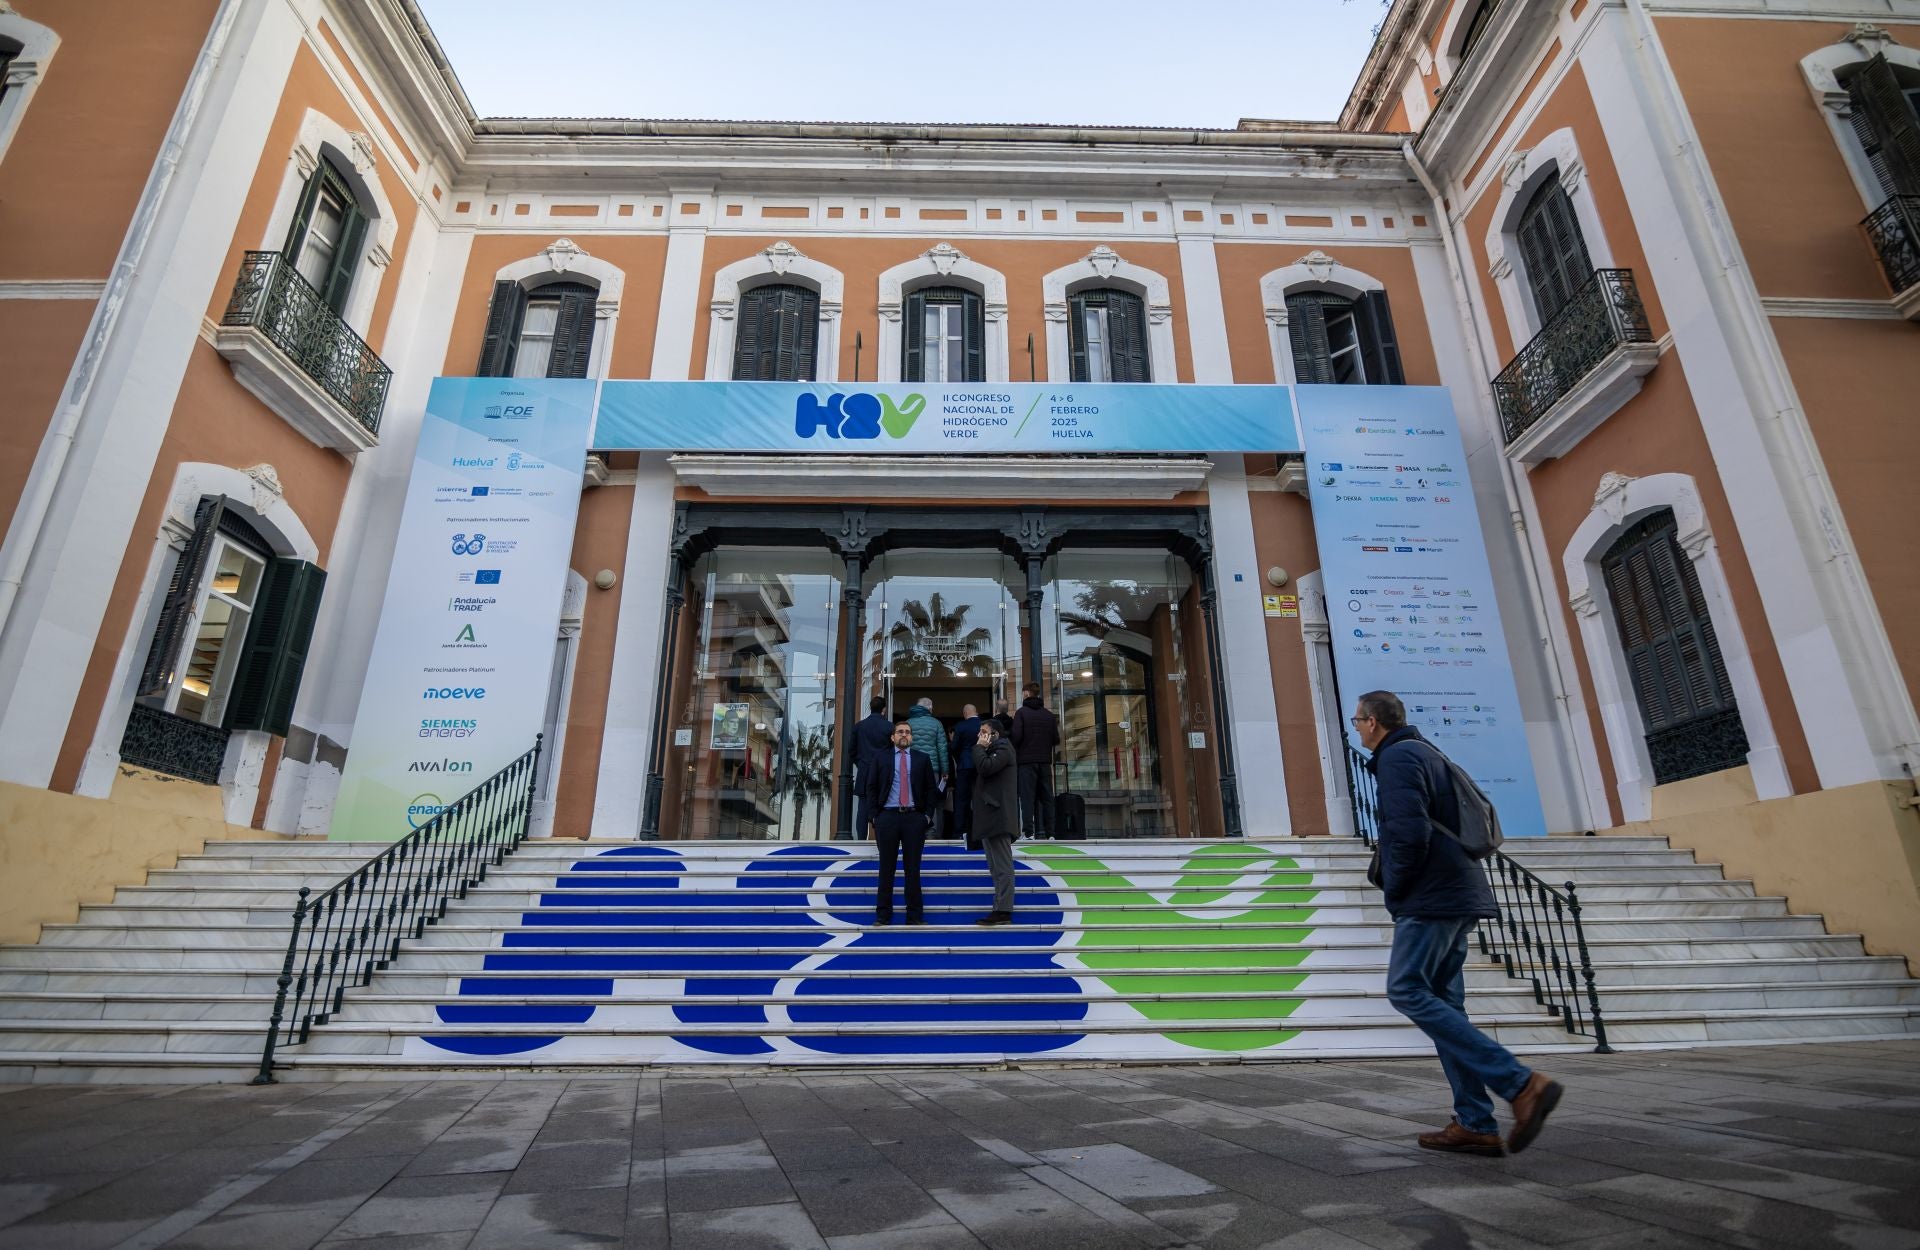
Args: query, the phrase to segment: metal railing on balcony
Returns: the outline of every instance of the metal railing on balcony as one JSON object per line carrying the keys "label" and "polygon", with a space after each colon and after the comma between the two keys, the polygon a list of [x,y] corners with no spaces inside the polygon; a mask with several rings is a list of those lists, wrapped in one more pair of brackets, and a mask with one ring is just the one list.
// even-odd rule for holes
{"label": "metal railing on balcony", "polygon": [[1653,336],[1630,269],[1603,269],[1597,270],[1495,378],[1491,385],[1508,445],[1522,437],[1614,351],[1630,343],[1652,343]]}
{"label": "metal railing on balcony", "polygon": [[[1560,1020],[1569,1034],[1593,1039],[1596,1053],[1610,1053],[1575,883],[1569,880],[1557,889],[1500,850],[1482,862],[1501,916],[1478,926],[1481,953],[1499,965],[1510,979],[1530,981],[1536,1002]],[[1348,744],[1345,749],[1356,832],[1368,846],[1377,847],[1379,835],[1377,789],[1366,756]]]}
{"label": "metal railing on balcony", "polygon": [[1920,283],[1920,195],[1895,194],[1861,222],[1891,288],[1897,295]]}
{"label": "metal railing on balcony", "polygon": [[377,433],[392,371],[279,251],[248,251],[245,256],[221,325],[254,328],[263,333],[285,356],[345,409],[352,419],[371,433]]}
{"label": "metal railing on balcony", "polygon": [[219,783],[230,737],[229,731],[217,725],[210,725],[137,702],[130,710],[120,749],[120,758],[126,763],[164,774],[212,785]]}
{"label": "metal railing on balcony", "polygon": [[534,747],[313,899],[307,886],[299,889],[286,953],[255,1084],[271,1084],[276,1048],[304,1043],[314,1029],[343,1008],[347,989],[364,986],[399,956],[403,940],[421,938],[427,926],[443,918],[452,898],[463,898],[528,837],[542,742],[537,734]]}

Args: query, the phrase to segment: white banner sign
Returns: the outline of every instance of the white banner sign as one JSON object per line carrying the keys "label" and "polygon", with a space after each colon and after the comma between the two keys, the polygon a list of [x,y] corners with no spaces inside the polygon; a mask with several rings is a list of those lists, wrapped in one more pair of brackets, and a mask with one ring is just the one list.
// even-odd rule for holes
{"label": "white banner sign", "polygon": [[388,585],[330,833],[337,840],[397,840],[529,749],[543,719],[579,500],[594,389],[592,381],[441,378],[434,382],[412,469]]}

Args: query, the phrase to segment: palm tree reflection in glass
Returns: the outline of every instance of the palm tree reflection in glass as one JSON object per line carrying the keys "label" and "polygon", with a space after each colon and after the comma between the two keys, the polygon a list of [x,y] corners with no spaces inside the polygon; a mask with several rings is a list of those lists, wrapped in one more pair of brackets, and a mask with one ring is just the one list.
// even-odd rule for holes
{"label": "palm tree reflection in glass", "polygon": [[792,750],[789,785],[795,801],[794,838],[805,838],[804,829],[808,808],[818,799],[812,840],[820,840],[822,836],[821,822],[831,803],[833,743],[828,728],[822,724],[803,728],[796,738]]}
{"label": "palm tree reflection in glass", "polygon": [[929,679],[947,675],[987,679],[994,677],[999,662],[992,652],[994,632],[986,626],[967,627],[967,618],[972,604],[958,604],[949,609],[942,594],[934,591],[925,602],[910,599],[901,605],[899,619],[884,633],[874,638],[870,660],[871,675],[876,681],[889,671],[896,680]]}

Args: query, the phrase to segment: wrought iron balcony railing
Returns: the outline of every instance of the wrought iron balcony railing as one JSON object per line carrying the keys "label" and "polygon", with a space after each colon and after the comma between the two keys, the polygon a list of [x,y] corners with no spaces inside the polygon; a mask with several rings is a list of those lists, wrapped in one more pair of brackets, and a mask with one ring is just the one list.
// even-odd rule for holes
{"label": "wrought iron balcony railing", "polygon": [[1861,222],[1890,286],[1897,295],[1920,283],[1920,194],[1895,194]]}
{"label": "wrought iron balcony railing", "polygon": [[256,328],[369,433],[377,433],[392,371],[325,301],[318,291],[279,252],[251,251],[244,253],[241,269],[222,321],[223,326]]}
{"label": "wrought iron balcony railing", "polygon": [[230,737],[229,730],[197,721],[137,702],[130,710],[119,753],[124,762],[153,771],[211,785],[219,783]]}
{"label": "wrought iron balcony railing", "polygon": [[1653,336],[1631,271],[1622,269],[1599,269],[1521,350],[1491,383],[1506,442],[1512,444],[1538,423],[1592,371],[1618,349],[1632,343],[1652,343]]}

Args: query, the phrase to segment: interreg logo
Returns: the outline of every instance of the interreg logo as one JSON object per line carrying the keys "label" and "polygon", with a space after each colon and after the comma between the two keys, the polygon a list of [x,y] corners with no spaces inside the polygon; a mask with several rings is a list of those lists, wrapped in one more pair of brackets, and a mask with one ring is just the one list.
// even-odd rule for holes
{"label": "interreg logo", "polygon": [[797,397],[795,413],[795,431],[797,436],[808,439],[824,429],[828,437],[837,439],[870,440],[878,438],[883,430],[891,439],[905,438],[927,406],[925,395],[910,393],[897,403],[892,396],[861,393],[846,395],[835,392],[823,401],[816,394],[804,393]]}
{"label": "interreg logo", "polygon": [[476,532],[470,538],[462,532],[457,532],[452,535],[451,546],[452,554],[470,556],[481,554],[484,549],[485,537],[483,533]]}

